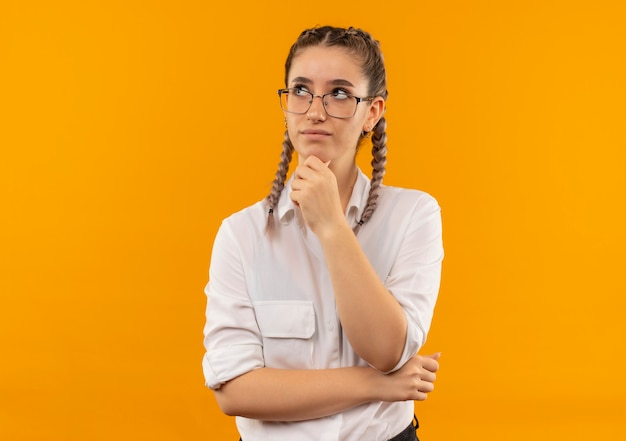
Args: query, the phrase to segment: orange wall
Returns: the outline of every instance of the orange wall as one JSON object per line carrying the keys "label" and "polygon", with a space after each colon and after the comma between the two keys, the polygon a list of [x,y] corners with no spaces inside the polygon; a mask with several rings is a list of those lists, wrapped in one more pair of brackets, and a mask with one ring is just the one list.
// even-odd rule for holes
{"label": "orange wall", "polygon": [[371,31],[383,44],[389,70],[389,166],[386,183],[424,189],[437,197],[443,209],[446,255],[440,299],[426,350],[444,352],[436,393],[415,407],[423,425],[421,437],[434,440],[615,439],[624,432],[623,412],[626,407],[625,355],[626,253],[624,194],[626,187],[626,68],[624,54],[626,12],[623,1],[476,1],[364,2],[271,3],[244,8],[237,3],[212,7],[205,1],[3,2],[0,8],[0,321],[0,432],[6,440],[236,440],[233,420],[220,414],[201,374],[204,287],[213,237],[222,218],[264,196],[274,175],[284,125],[274,89],[281,88],[285,53],[301,29],[317,24],[357,25]]}

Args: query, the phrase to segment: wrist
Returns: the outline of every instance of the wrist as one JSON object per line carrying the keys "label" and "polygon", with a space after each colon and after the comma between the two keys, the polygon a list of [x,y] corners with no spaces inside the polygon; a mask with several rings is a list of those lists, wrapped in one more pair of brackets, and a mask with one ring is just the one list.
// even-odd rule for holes
{"label": "wrist", "polygon": [[361,400],[365,403],[373,402],[382,400],[382,396],[381,392],[384,388],[384,375],[379,371],[371,367],[359,367],[362,375],[361,380],[359,380],[359,385],[362,386],[361,394]]}

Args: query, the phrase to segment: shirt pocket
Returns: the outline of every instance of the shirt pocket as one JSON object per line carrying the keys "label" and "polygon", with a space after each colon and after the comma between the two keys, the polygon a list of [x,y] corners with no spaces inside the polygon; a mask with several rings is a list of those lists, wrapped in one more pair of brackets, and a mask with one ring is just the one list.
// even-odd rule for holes
{"label": "shirt pocket", "polygon": [[309,301],[302,301],[298,300],[290,301],[258,301],[254,303],[257,322],[262,336],[265,367],[288,369],[305,369],[313,367],[313,337],[315,333],[315,313],[313,303]]}

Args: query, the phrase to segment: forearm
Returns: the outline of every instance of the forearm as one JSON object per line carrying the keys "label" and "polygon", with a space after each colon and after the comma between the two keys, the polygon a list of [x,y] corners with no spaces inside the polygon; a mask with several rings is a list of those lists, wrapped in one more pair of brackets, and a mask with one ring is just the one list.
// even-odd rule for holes
{"label": "forearm", "polygon": [[297,421],[314,419],[332,415],[364,403],[376,400],[378,386],[382,379],[382,374],[368,367],[351,367],[335,369],[313,370],[287,370],[264,368],[251,371],[228,382],[214,393],[223,412],[229,415],[240,416],[261,420],[274,421]]}
{"label": "forearm", "polygon": [[366,361],[381,371],[388,371],[398,363],[404,347],[407,333],[406,318],[401,306],[382,283],[369,262],[352,231],[346,222],[318,235],[323,247],[333,286],[337,309],[344,332],[356,352]]}

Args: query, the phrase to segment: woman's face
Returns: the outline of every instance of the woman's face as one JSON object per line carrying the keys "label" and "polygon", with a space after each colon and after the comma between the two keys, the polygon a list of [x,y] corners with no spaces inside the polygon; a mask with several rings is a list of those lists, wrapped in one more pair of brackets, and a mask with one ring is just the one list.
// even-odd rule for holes
{"label": "woman's face", "polygon": [[[327,116],[321,98],[315,98],[308,112],[302,115],[285,112],[289,135],[301,161],[313,154],[324,162],[331,161],[331,168],[353,165],[357,144],[362,130],[371,130],[382,115],[385,103],[380,96],[371,101],[359,102],[354,117],[343,119]],[[301,88],[319,96],[338,90],[359,97],[368,97],[368,80],[362,75],[360,63],[342,47],[330,47],[316,46],[304,49],[294,57],[288,75],[288,88]]]}

